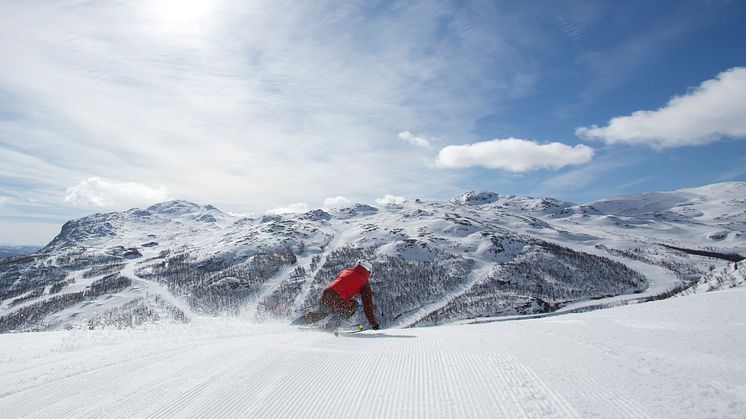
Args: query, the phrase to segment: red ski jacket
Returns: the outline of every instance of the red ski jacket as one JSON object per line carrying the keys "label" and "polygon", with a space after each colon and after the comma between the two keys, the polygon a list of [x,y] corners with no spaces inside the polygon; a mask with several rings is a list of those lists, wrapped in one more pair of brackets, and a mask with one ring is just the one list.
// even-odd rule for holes
{"label": "red ski jacket", "polygon": [[348,305],[352,305],[352,299],[359,294],[362,300],[364,310],[366,317],[371,325],[377,324],[375,317],[372,296],[372,292],[369,281],[370,274],[363,266],[359,265],[354,268],[346,269],[341,272],[325,289],[331,289],[344,299]]}

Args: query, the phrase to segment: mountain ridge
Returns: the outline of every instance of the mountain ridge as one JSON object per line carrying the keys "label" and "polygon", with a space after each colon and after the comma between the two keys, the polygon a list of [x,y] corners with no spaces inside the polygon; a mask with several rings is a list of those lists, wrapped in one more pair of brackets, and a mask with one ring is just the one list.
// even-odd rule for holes
{"label": "mountain ridge", "polygon": [[[547,198],[536,198],[471,191],[449,201],[408,201],[395,205],[354,204],[341,208],[251,218],[229,215],[212,206],[180,200],[157,203],[146,208],[92,215],[67,222],[53,240],[37,254],[0,262],[0,331],[87,327],[127,319],[185,321],[196,316],[226,313],[259,319],[269,317],[289,318],[315,302],[321,289],[342,269],[362,257],[374,261],[373,283],[379,317],[386,326],[430,325],[476,317],[527,314],[557,310],[569,304],[658,293],[695,280],[707,272],[713,261],[703,256],[691,255],[663,245],[678,245],[744,253],[746,249],[746,217],[738,210],[746,195],[743,183],[730,183],[663,193],[668,198],[652,209],[646,206],[662,194],[637,194],[578,205]],[[32,322],[22,320],[20,314],[39,312]]]}

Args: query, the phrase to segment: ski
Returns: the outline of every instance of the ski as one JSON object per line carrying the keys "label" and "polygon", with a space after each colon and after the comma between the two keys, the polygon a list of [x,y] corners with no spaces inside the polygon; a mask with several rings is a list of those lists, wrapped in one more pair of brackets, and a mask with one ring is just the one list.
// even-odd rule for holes
{"label": "ski", "polygon": [[334,335],[338,337],[340,335],[352,334],[361,332],[365,330],[365,328],[363,324],[356,324],[356,325],[349,327],[341,327],[337,328],[334,332]]}
{"label": "ski", "polygon": [[357,324],[352,326],[328,327],[321,326],[317,325],[309,325],[297,326],[298,330],[304,331],[321,332],[332,333],[336,336],[343,335],[358,333],[366,330],[363,324]]}

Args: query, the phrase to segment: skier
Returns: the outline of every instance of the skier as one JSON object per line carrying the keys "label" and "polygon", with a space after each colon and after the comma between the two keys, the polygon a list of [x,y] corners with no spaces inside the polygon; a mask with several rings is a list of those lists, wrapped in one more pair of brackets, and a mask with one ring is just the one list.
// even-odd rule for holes
{"label": "skier", "polygon": [[365,315],[369,323],[374,330],[379,330],[379,325],[375,317],[372,292],[369,281],[372,268],[372,264],[365,260],[359,260],[354,267],[343,270],[338,275],[323,291],[319,303],[319,309],[305,314],[303,318],[306,324],[314,323],[324,318],[330,314],[338,314],[348,319],[356,312],[358,305],[354,299],[357,295],[361,296]]}

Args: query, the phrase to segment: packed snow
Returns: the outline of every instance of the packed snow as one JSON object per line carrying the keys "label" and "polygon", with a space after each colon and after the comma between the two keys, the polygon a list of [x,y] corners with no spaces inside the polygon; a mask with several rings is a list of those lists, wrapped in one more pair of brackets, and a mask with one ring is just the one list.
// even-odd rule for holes
{"label": "packed snow", "polygon": [[81,330],[0,335],[0,404],[3,417],[387,417],[744,417],[746,409],[746,288],[733,289],[605,310],[540,319],[485,324],[371,331],[337,337],[327,333],[302,331],[283,324],[252,324],[240,319],[195,318],[190,324],[120,330]]}

